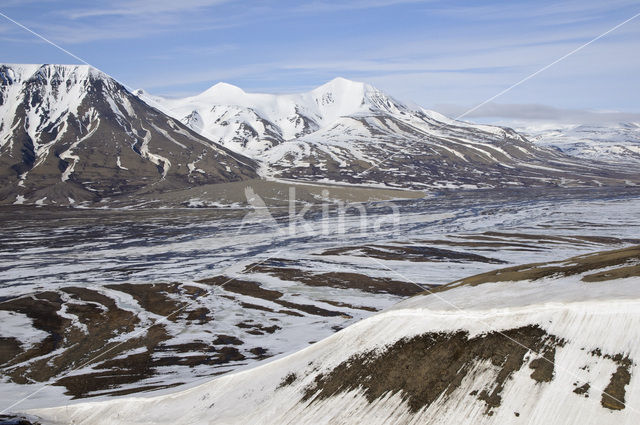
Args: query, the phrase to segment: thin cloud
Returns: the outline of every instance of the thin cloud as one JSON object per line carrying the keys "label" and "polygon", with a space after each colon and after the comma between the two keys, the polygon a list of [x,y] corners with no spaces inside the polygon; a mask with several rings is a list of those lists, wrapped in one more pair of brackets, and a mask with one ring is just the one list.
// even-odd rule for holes
{"label": "thin cloud", "polygon": [[71,9],[64,12],[71,19],[79,19],[93,17],[116,16],[146,16],[167,13],[186,12],[184,11],[193,12],[209,7],[229,2],[230,0],[139,0],[135,1],[118,2],[110,4],[108,8]]}
{"label": "thin cloud", "polygon": [[101,23],[81,22],[74,22],[70,24],[64,22],[44,23],[31,26],[50,38],[64,44],[87,44],[92,42],[101,41],[131,39],[141,39],[163,34],[195,32],[210,30],[221,30],[229,28],[235,24],[229,21],[198,18],[192,18],[186,25],[184,18],[169,14],[161,14],[153,17],[147,16],[141,20],[127,19],[108,19]]}
{"label": "thin cloud", "polygon": [[531,3],[511,2],[496,4],[484,4],[465,6],[456,6],[438,7],[430,9],[430,13],[437,13],[445,16],[470,19],[475,21],[522,20],[541,19],[540,24],[545,25],[560,25],[580,22],[601,17],[603,12],[630,7],[637,8],[638,4],[636,0],[613,0],[606,2],[585,2],[581,0],[575,1],[544,3]]}
{"label": "thin cloud", "polygon": [[308,13],[331,12],[349,10],[368,9],[389,7],[404,4],[431,3],[437,0],[363,0],[361,1],[316,1],[305,4],[293,9],[297,12]]}
{"label": "thin cloud", "polygon": [[200,58],[205,57],[211,57],[229,53],[240,48],[238,45],[232,44],[219,44],[221,45],[203,46],[178,46],[168,50],[162,54],[148,55],[147,58],[154,60],[169,60],[176,59],[176,57],[183,57],[196,56]]}
{"label": "thin cloud", "polygon": [[[496,119],[551,122],[573,124],[613,124],[625,122],[640,122],[640,113],[634,113],[614,111],[599,111],[575,109],[564,109],[546,105],[534,104],[509,104],[489,103],[466,116],[467,119]],[[440,104],[434,108],[445,115],[454,116],[459,115],[470,109],[469,105],[462,105]]]}
{"label": "thin cloud", "polygon": [[[192,0],[126,1],[81,3],[77,0],[55,8],[41,2],[23,10],[23,15],[8,14],[88,61],[117,74],[116,64],[126,64],[127,84],[157,92],[198,93],[217,81],[228,81],[249,90],[290,91],[287,87],[314,87],[338,75],[371,83],[398,98],[431,107],[440,103],[477,104],[621,21],[633,6],[631,0],[614,0],[613,4],[569,1],[560,3],[544,0],[534,6],[521,1],[486,3],[459,8],[459,3],[412,0],[357,0],[349,2],[330,0],[307,2],[265,0],[244,3],[221,0]],[[627,25],[500,99],[504,102],[550,103],[565,107],[635,107],[630,88],[636,86],[640,57],[632,54],[638,47],[639,25]],[[14,53],[7,49],[7,59],[37,62],[43,60],[14,43]],[[388,22],[389,26],[367,25],[367,19],[357,19],[353,29],[346,28],[352,14]],[[4,38],[32,37],[17,27],[0,33]],[[576,21],[571,25],[554,25],[567,19]],[[353,13],[330,13],[346,9],[358,10]]]}

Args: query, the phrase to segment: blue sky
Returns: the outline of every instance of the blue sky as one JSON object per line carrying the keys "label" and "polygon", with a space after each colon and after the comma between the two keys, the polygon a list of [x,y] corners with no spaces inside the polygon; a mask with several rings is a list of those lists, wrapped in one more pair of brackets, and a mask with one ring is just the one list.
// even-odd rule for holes
{"label": "blue sky", "polygon": [[[144,88],[154,94],[181,96],[197,93],[222,80],[251,91],[286,92],[305,91],[338,76],[370,83],[400,99],[454,114],[483,101],[605,31],[640,12],[639,0],[581,1],[422,1],[418,0],[292,1],[162,0],[98,1],[6,0],[0,5],[0,11],[58,44],[133,88]],[[580,109],[640,112],[640,17],[494,101],[506,112],[519,110],[515,105],[548,105],[547,110]],[[74,63],[78,62],[0,16],[0,61],[24,63]],[[482,109],[474,114],[482,117]]]}

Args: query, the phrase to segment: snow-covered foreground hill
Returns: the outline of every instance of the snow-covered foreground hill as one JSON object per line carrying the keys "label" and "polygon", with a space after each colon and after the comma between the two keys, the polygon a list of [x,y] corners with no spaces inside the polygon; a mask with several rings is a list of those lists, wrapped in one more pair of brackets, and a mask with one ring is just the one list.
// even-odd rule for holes
{"label": "snow-covered foreground hill", "polygon": [[175,424],[282,424],[286,423],[449,424],[469,423],[484,424],[580,424],[587,423],[636,424],[640,418],[640,382],[637,378],[640,353],[640,298],[637,288],[640,277],[640,248],[636,247],[591,254],[551,263],[518,266],[473,276],[410,299],[347,328],[299,352],[246,371],[233,373],[179,393],[149,398],[128,398],[29,411],[47,424]]}
{"label": "snow-covered foreground hill", "polygon": [[555,150],[537,146],[510,128],[475,124],[452,120],[436,112],[406,105],[368,84],[337,78],[307,93],[280,95],[249,93],[229,84],[219,83],[199,95],[181,99],[168,99],[137,91],[138,96],[213,141],[259,161],[262,176],[289,179],[418,188],[485,188],[490,187],[623,184],[635,179],[634,175],[603,164],[586,163]]}

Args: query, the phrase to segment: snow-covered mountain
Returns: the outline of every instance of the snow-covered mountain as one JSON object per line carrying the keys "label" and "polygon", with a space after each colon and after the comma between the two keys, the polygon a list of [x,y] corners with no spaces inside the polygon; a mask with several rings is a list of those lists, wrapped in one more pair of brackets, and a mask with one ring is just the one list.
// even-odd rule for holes
{"label": "snow-covered mountain", "polygon": [[517,266],[473,276],[410,299],[347,328],[296,353],[249,370],[232,373],[196,387],[168,395],[119,399],[29,411],[45,424],[78,424],[109,425],[125,422],[131,424],[287,424],[458,424],[463,423],[486,424],[638,424],[639,379],[640,337],[638,282],[639,247],[580,256],[565,261]]}
{"label": "snow-covered mountain", "polygon": [[266,150],[285,141],[291,140],[331,126],[341,117],[364,113],[376,109],[392,112],[398,111],[398,105],[382,93],[369,85],[340,78],[336,78],[328,83],[309,92],[300,94],[282,95],[245,93],[242,89],[226,83],[219,83],[198,95],[182,99],[172,99],[150,96],[143,91],[135,92],[143,98],[147,98],[165,107],[171,115],[178,117],[193,129],[212,139],[244,153],[257,157]]}
{"label": "snow-covered mountain", "polygon": [[412,188],[476,188],[526,186],[621,185],[639,183],[639,173],[604,163],[590,162],[530,143],[527,139],[509,128],[473,124],[451,120],[433,111],[407,106],[370,85],[338,78],[307,93],[283,95],[251,94],[222,82],[199,95],[183,99],[163,99],[139,91],[134,95],[108,76],[85,65],[0,65],[0,178],[4,182],[0,191],[1,203],[54,203],[58,205],[119,199],[125,203],[138,198],[136,194],[193,188],[205,184],[235,181],[258,177]]}
{"label": "snow-covered mountain", "polygon": [[529,136],[530,140],[541,146],[556,148],[569,155],[591,160],[636,164],[640,163],[640,123],[628,122],[608,125],[604,124],[544,124],[534,123],[522,124],[516,127],[518,131]]}
{"label": "snow-covered mountain", "polygon": [[367,84],[338,78],[306,93],[281,95],[248,93],[229,84],[219,83],[199,95],[182,99],[169,99],[151,96],[139,90],[138,95],[201,134],[227,147],[261,162],[263,175],[268,177],[421,188],[430,187],[466,187],[470,188],[541,185],[589,185],[613,183],[633,179],[608,166],[588,164],[557,151],[534,145],[518,133],[508,128],[473,124],[449,119],[435,112],[416,107],[410,107]]}
{"label": "snow-covered mountain", "polygon": [[0,65],[0,178],[3,182],[0,194],[3,203],[50,203],[63,204],[98,200],[113,196],[123,196],[144,189],[179,189],[201,184],[234,181],[255,177],[255,165],[252,161],[213,143],[171,118],[150,107],[110,77],[88,66],[70,65],[6,65]]}

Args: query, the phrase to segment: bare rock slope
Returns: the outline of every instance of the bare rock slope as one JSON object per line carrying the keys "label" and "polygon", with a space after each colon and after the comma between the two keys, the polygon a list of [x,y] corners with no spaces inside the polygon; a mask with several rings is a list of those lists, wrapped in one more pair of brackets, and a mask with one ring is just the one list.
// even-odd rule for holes
{"label": "bare rock slope", "polygon": [[110,77],[88,66],[68,65],[0,65],[0,198],[2,203],[70,204],[132,195],[137,192],[187,188],[204,184],[236,181],[256,177],[255,164],[250,160],[208,140],[143,102]]}

